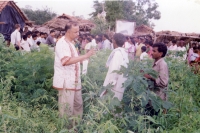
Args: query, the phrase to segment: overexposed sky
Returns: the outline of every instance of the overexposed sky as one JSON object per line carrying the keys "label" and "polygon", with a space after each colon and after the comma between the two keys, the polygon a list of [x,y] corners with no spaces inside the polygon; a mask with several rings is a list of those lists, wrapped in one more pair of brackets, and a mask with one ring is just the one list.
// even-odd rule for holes
{"label": "overexposed sky", "polygon": [[[159,7],[158,9],[161,13],[161,19],[157,20],[153,20],[153,21],[155,25],[154,29],[155,31],[168,30],[183,32],[193,32],[200,33],[200,0],[154,0],[158,3]],[[93,0],[33,0],[14,0],[16,3],[20,8],[24,7],[28,5],[32,7],[32,9],[40,9],[46,6],[50,8],[58,14],[60,15],[64,13],[71,15],[74,13],[77,17],[82,15],[86,18],[90,18],[89,14],[94,11],[93,7]]]}

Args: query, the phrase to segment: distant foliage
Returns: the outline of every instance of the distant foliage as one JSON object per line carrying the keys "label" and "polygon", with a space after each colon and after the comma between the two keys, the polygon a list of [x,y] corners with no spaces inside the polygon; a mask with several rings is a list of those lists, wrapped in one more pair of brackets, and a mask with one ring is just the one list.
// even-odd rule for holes
{"label": "distant foliage", "polygon": [[152,0],[128,0],[110,1],[106,1],[103,3],[102,3],[97,0],[94,2],[93,8],[94,6],[95,11],[90,14],[92,17],[96,17],[99,14],[103,12],[103,6],[106,13],[106,19],[109,24],[110,24],[111,28],[114,28],[116,20],[122,19],[136,22],[137,25],[145,24],[146,25],[150,25],[151,23],[151,19],[160,19],[161,15],[161,13],[157,10],[158,6],[158,4]]}
{"label": "distant foliage", "polygon": [[91,31],[92,34],[95,35],[104,34],[109,30],[109,26],[107,22],[106,24],[106,21],[100,18],[95,17],[90,20],[94,22],[93,23],[95,24],[95,26]]}
{"label": "distant foliage", "polygon": [[36,26],[37,25],[41,25],[57,16],[57,14],[50,9],[51,8],[46,7],[42,9],[33,10],[30,8],[22,8],[22,10],[31,21],[35,21]]}

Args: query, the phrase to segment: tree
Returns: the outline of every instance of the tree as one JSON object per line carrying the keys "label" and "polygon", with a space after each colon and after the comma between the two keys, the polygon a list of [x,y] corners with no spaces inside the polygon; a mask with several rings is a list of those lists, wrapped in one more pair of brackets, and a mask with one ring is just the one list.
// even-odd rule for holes
{"label": "tree", "polygon": [[158,6],[159,5],[155,2],[152,2],[155,0],[128,0],[110,1],[105,1],[105,3],[101,3],[97,1],[94,1],[94,6],[93,6],[95,10],[94,12],[90,14],[92,17],[96,17],[97,15],[103,11],[103,7],[105,7],[105,11],[107,12],[106,19],[112,29],[113,27],[114,29],[116,20],[121,19],[127,20],[130,21],[134,21],[138,25],[144,24],[150,26],[152,18],[153,19],[160,19],[161,15],[161,13],[157,10]]}
{"label": "tree", "polygon": [[57,14],[50,9],[51,8],[46,7],[42,9],[33,10],[30,8],[26,8],[30,6],[26,6],[25,8],[22,8],[22,10],[30,20],[35,22],[36,25],[41,25],[57,16]]}
{"label": "tree", "polygon": [[95,24],[95,26],[92,30],[91,33],[94,35],[105,34],[109,28],[109,25],[105,22],[106,21],[101,18],[95,17],[90,20]]}

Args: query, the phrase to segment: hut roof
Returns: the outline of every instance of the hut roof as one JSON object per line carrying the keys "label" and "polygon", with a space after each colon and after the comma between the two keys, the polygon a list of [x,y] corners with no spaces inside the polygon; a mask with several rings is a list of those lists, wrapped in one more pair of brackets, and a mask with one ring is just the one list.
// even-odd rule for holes
{"label": "hut roof", "polygon": [[156,32],[156,35],[163,36],[170,36],[179,37],[194,38],[200,38],[200,34],[194,33],[183,33],[175,31],[167,31],[169,30],[165,31]]}
{"label": "hut roof", "polygon": [[146,35],[150,34],[150,35],[154,33],[153,29],[145,25],[139,25],[141,26],[137,26],[135,29],[135,33],[133,34],[138,35]]}
{"label": "hut roof", "polygon": [[13,7],[16,11],[17,9],[17,11],[20,15],[26,24],[32,24],[33,22],[28,20],[28,19],[21,10],[15,3],[15,2],[11,0],[12,1],[0,1],[0,14],[2,11],[7,5]]}
{"label": "hut roof", "polygon": [[93,29],[94,25],[94,24],[88,20],[80,19],[82,18],[70,16],[66,14],[63,14],[43,24],[43,27],[46,27],[57,30],[64,30],[66,24],[70,21],[75,21],[79,23],[80,31],[90,31],[92,27]]}

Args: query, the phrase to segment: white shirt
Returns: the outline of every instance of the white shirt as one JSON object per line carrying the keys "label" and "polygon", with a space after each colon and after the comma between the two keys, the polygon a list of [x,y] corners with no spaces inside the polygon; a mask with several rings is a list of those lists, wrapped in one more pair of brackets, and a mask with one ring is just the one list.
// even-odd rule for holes
{"label": "white shirt", "polygon": [[30,51],[30,47],[28,41],[26,40],[27,41],[23,40],[21,42],[21,46],[23,49],[24,50],[29,52]]}
{"label": "white shirt", "polygon": [[168,50],[175,51],[177,51],[177,45],[173,45],[175,46],[171,45]]}
{"label": "white shirt", "polygon": [[135,48],[136,50],[139,44],[137,43],[135,43]]}
{"label": "white shirt", "polygon": [[43,44],[47,43],[45,42],[47,41],[43,38],[39,37],[38,36],[37,41],[39,41]]}
{"label": "white shirt", "polygon": [[190,56],[190,61],[195,61],[197,57],[198,59],[199,55],[196,53],[192,53],[191,58]]}
{"label": "white shirt", "polygon": [[[63,66],[61,61],[66,59],[69,58],[69,59],[74,57],[78,57],[78,54],[76,49],[74,45],[74,44],[65,41],[65,37],[63,37],[58,40],[58,41],[55,48],[55,54],[54,69],[53,86],[55,88],[59,89],[63,89],[65,83],[65,89],[81,89],[80,69],[80,64],[79,62],[75,64],[67,65]],[[78,79],[78,83],[75,83],[76,79]],[[72,48],[72,52],[71,50]]]}
{"label": "white shirt", "polygon": [[130,43],[126,41],[124,45],[124,47],[128,53],[128,49],[132,46],[131,45]]}
{"label": "white shirt", "polygon": [[[121,66],[127,67],[127,63],[129,62],[128,55],[124,48],[119,47],[115,49],[114,49],[110,55],[106,64],[108,68],[108,71],[105,79],[104,82],[103,86],[108,86],[106,85],[111,84],[115,87],[112,88],[112,90],[115,94],[114,97],[116,97],[120,100],[122,100],[124,91],[126,89],[123,86],[123,84],[126,80],[126,78],[122,75],[115,73],[115,72],[113,73],[114,70],[120,70],[121,68]],[[104,93],[103,91],[102,94]]]}
{"label": "white shirt", "polygon": [[92,47],[96,47],[97,46],[95,38],[94,40],[93,38],[91,42],[92,44],[91,45]]}
{"label": "white shirt", "polygon": [[111,44],[109,40],[107,39],[103,41],[103,49],[111,49]]}
{"label": "white shirt", "polygon": [[92,43],[90,42],[85,45],[85,50],[90,50],[92,46]]}
{"label": "white shirt", "polygon": [[140,60],[143,60],[148,58],[148,54],[145,52],[143,52],[140,56]]}
{"label": "white shirt", "polygon": [[33,44],[33,42],[31,38],[27,38],[27,41],[30,45],[31,47]]}
{"label": "white shirt", "polygon": [[177,50],[180,51],[186,51],[186,48],[184,47],[177,47]]}
{"label": "white shirt", "polygon": [[17,30],[15,30],[11,35],[11,42],[13,45],[16,44],[21,41],[21,36],[19,31]]}

